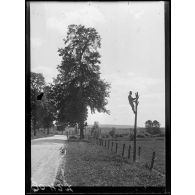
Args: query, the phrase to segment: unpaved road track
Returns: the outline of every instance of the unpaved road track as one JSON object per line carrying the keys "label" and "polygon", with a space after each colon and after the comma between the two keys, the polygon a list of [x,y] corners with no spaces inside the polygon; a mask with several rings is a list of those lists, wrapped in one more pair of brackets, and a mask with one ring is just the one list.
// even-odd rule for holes
{"label": "unpaved road track", "polygon": [[55,180],[58,168],[61,158],[60,152],[60,148],[64,146],[65,141],[68,138],[64,135],[54,135],[56,136],[42,138],[31,140],[31,171],[32,179],[31,177],[32,185],[38,185],[49,186],[53,185]]}

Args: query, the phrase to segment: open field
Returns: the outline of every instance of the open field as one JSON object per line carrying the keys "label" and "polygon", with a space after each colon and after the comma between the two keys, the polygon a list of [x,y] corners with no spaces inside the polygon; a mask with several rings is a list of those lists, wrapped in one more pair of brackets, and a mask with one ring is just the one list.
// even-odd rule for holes
{"label": "open field", "polygon": [[[154,165],[154,168],[162,173],[165,173],[165,139],[162,137],[156,138],[139,138],[137,141],[137,154],[138,154],[138,148],[140,145],[141,149],[141,153],[140,158],[139,160],[138,155],[137,155],[137,160],[140,162],[145,164],[146,163],[150,165],[150,164],[152,157],[152,153],[155,152],[156,152],[156,157]],[[130,144],[131,146],[131,150],[130,159],[132,162],[133,154],[133,141],[128,141],[124,140],[124,142],[121,137],[121,140],[115,141],[113,140],[114,143],[113,148],[114,152],[116,143],[118,143],[118,148],[117,153],[121,155],[122,153],[123,148],[123,144],[125,144],[125,150],[124,157],[127,157],[128,155],[128,148]],[[110,147],[111,149],[111,144],[112,140],[110,140]],[[103,140],[107,140],[109,139],[105,139]]]}
{"label": "open field", "polygon": [[[165,163],[166,162],[165,157],[166,152],[165,149],[165,138],[164,136],[160,137],[156,137],[150,136],[146,136],[142,138],[137,137],[137,154],[139,145],[141,147],[141,151],[140,160],[138,157],[137,159],[139,162],[150,165],[152,157],[152,153],[155,152],[156,154],[155,162],[154,164],[154,168],[164,174],[165,174],[165,168],[166,170]],[[130,140],[129,136],[130,130],[133,135],[133,129],[131,128],[117,128],[115,129],[116,135],[122,136],[120,137],[116,137],[112,139],[108,134],[112,129],[112,127],[103,127],[105,128],[101,128],[101,136],[104,140],[113,140],[114,144],[114,150],[116,141],[118,144],[118,154],[122,155],[123,144],[125,144],[125,152],[124,157],[128,157],[128,148],[130,144],[131,146],[131,159],[132,161],[133,153],[133,141],[128,141]],[[137,135],[143,135],[147,132],[145,128],[138,128],[137,131]],[[85,135],[90,135],[90,128],[86,128]],[[162,133],[164,134],[165,133],[165,129],[164,128],[160,128]],[[111,141],[110,142],[110,148],[111,146]]]}
{"label": "open field", "polygon": [[151,172],[143,166],[140,166],[140,164],[133,164],[132,162],[128,162],[119,155],[117,155],[106,149],[101,146],[97,145],[93,143],[89,143],[80,141],[73,141],[75,142],[68,141],[65,147],[65,154],[63,160],[60,165],[59,170],[63,170],[57,175],[56,182],[62,185],[65,183],[72,186],[165,186],[165,177],[155,172]]}

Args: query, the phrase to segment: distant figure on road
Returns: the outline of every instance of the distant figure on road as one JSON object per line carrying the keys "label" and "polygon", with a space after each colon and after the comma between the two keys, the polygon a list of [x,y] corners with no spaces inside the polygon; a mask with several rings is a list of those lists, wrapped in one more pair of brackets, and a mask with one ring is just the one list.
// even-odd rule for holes
{"label": "distant figure on road", "polygon": [[129,94],[128,98],[130,106],[131,106],[134,113],[135,113],[135,108],[134,103],[136,99],[137,98],[133,98],[132,95],[132,91],[130,91]]}

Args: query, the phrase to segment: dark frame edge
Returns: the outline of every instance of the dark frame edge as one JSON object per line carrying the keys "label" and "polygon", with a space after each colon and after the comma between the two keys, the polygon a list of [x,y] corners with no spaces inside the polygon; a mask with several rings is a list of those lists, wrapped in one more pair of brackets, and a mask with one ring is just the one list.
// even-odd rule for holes
{"label": "dark frame edge", "polygon": [[166,121],[165,125],[166,133],[166,192],[167,194],[171,194],[171,1],[166,1],[164,2],[165,18],[165,117]]}
{"label": "dark frame edge", "polygon": [[30,3],[29,1],[25,1],[25,193],[27,194],[31,188],[31,143],[31,121],[30,116],[31,118],[30,111],[31,108],[30,103]]}

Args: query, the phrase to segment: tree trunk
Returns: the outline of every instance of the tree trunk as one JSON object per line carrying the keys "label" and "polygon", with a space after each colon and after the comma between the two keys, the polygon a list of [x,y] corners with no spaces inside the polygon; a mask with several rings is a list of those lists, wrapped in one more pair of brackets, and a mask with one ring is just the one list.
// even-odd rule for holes
{"label": "tree trunk", "polygon": [[49,136],[49,128],[47,128],[47,133]]}
{"label": "tree trunk", "polygon": [[75,134],[78,134],[78,128],[76,124],[75,129]]}
{"label": "tree trunk", "polygon": [[35,137],[36,135],[36,121],[34,119],[33,123],[34,135]]}
{"label": "tree trunk", "polygon": [[83,139],[84,137],[84,123],[82,123],[78,126],[80,126],[80,139]]}
{"label": "tree trunk", "polygon": [[36,136],[36,128],[34,128],[34,136]]}

